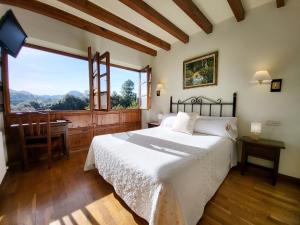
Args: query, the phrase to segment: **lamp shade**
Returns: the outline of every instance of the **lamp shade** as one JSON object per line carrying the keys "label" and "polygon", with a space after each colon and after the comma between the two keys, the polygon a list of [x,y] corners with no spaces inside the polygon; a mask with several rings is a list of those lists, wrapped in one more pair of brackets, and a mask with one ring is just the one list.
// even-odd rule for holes
{"label": "lamp shade", "polygon": [[256,134],[260,134],[262,130],[262,124],[258,122],[252,122],[251,125],[251,132]]}
{"label": "lamp shade", "polygon": [[255,73],[253,78],[254,80],[260,82],[258,83],[262,83],[264,81],[270,81],[271,79],[271,77],[268,71],[266,70],[262,70],[264,71],[258,71]]}
{"label": "lamp shade", "polygon": [[161,91],[163,88],[163,84],[162,83],[158,83],[156,87],[156,91]]}

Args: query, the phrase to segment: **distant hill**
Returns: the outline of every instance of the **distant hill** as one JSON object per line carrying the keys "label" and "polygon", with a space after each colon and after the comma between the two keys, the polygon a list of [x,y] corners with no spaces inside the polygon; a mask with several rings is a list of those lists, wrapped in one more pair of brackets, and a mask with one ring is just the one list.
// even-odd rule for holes
{"label": "distant hill", "polygon": [[72,90],[73,91],[69,91],[66,95],[70,95],[78,98],[84,99],[88,97],[88,95],[86,95],[86,92],[82,93],[78,91]]}
{"label": "distant hill", "polygon": [[16,105],[20,103],[28,102],[32,101],[41,102],[46,102],[50,103],[51,102],[55,102],[63,98],[65,96],[63,95],[36,95],[26,91],[16,91],[11,89],[10,92],[10,100],[12,105]]}
{"label": "distant hill", "polygon": [[39,95],[33,94],[27,91],[18,91],[11,89],[10,90],[10,100],[12,109],[15,109],[14,108],[18,111],[24,108],[29,106],[27,105],[31,102],[35,102],[42,106],[49,106],[54,104],[58,102],[63,99],[66,95],[70,95],[84,100],[84,99],[88,98],[88,90],[83,93],[79,92],[80,91],[72,90],[70,91],[64,95]]}

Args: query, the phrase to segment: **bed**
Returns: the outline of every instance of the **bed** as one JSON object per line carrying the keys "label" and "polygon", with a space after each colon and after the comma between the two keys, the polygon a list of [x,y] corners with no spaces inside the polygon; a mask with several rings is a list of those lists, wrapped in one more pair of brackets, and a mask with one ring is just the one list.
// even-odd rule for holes
{"label": "bed", "polygon": [[[236,158],[235,143],[231,138],[197,133],[192,135],[176,132],[169,128],[160,126],[160,127],[94,137],[89,150],[84,169],[86,171],[96,168],[101,176],[114,187],[115,191],[136,214],[148,221],[150,225],[196,225],[203,213],[206,204],[217,190],[232,167],[236,165]],[[175,104],[177,110],[184,104],[184,111],[188,107],[192,108],[196,105],[207,105],[210,109],[217,104],[220,109],[224,107],[221,104],[234,106],[231,114],[235,116],[236,94],[234,98],[233,103],[223,103],[219,100],[215,101],[209,100],[208,104],[204,104],[203,98],[191,98],[187,101],[170,102],[170,112]]]}

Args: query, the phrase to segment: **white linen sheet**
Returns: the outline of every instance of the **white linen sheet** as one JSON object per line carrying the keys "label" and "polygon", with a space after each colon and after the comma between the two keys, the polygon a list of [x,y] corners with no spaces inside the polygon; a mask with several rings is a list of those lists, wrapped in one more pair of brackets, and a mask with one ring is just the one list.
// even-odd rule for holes
{"label": "white linen sheet", "polygon": [[162,127],[98,136],[94,137],[87,157],[84,170],[86,171],[96,167],[100,175],[113,186],[116,192],[136,214],[147,220],[150,225],[196,225],[202,216],[205,205],[209,201],[223,181],[232,166],[236,165],[236,156],[235,143],[229,138],[199,134],[190,135],[173,131],[171,129]]}

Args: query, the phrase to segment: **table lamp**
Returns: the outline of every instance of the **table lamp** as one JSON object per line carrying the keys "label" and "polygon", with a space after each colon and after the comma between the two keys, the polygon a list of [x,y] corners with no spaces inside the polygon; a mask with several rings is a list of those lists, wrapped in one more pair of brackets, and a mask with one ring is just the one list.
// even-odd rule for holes
{"label": "table lamp", "polygon": [[255,140],[259,140],[259,136],[262,130],[262,124],[258,122],[251,122],[251,135],[252,133],[251,137]]}

